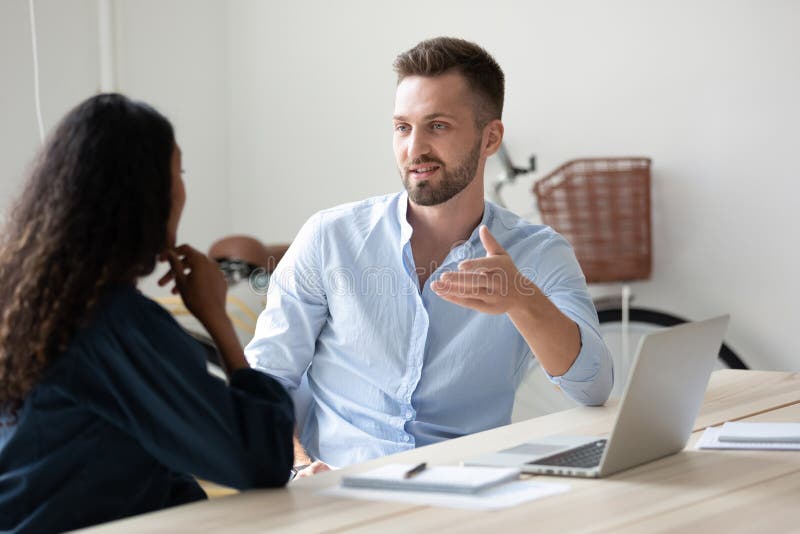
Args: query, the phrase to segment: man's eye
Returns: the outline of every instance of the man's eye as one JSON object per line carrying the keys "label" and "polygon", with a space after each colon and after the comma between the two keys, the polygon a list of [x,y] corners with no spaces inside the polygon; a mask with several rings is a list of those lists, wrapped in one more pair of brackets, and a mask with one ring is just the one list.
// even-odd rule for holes
{"label": "man's eye", "polygon": [[404,124],[398,124],[394,126],[395,131],[402,133],[408,131],[408,126]]}
{"label": "man's eye", "polygon": [[446,125],[442,123],[433,123],[432,126],[433,129],[438,130],[442,130],[446,128]]}

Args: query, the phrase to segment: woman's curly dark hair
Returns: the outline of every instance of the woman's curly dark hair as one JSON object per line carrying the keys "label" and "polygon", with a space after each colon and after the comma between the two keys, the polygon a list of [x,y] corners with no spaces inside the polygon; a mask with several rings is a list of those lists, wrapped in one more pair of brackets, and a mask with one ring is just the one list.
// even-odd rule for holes
{"label": "woman's curly dark hair", "polygon": [[168,120],[151,107],[118,94],[100,94],[80,103],[61,121],[41,152],[0,236],[0,406],[18,406],[38,382],[48,363],[64,351],[78,328],[88,320],[104,291],[115,285],[130,283],[154,270],[157,255],[167,246],[167,224],[171,207],[171,160],[175,144],[173,129]]}

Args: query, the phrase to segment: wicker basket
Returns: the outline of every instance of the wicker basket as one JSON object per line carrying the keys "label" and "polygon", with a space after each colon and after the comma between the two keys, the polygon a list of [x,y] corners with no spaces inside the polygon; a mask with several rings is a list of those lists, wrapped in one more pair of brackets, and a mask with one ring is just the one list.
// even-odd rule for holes
{"label": "wicker basket", "polygon": [[652,263],[650,194],[650,158],[587,158],[569,161],[535,183],[533,190],[543,222],[557,231],[571,243],[588,282],[613,282],[649,279]]}

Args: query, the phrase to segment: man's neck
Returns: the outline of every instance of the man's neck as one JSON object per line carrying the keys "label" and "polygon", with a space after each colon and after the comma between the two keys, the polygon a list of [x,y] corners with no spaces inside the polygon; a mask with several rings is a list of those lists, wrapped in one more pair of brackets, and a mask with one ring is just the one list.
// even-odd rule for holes
{"label": "man's neck", "polygon": [[483,217],[484,203],[482,180],[477,177],[470,185],[457,195],[446,202],[435,206],[421,206],[408,201],[407,220],[412,228],[411,245],[420,280],[421,286],[446,257],[452,248],[468,239]]}
{"label": "man's neck", "polygon": [[407,213],[407,219],[413,230],[413,236],[424,240],[429,243],[436,243],[451,248],[455,243],[468,239],[482,218],[484,209],[484,201],[483,196],[469,195],[459,195],[442,204],[434,206],[421,206],[409,201]]}

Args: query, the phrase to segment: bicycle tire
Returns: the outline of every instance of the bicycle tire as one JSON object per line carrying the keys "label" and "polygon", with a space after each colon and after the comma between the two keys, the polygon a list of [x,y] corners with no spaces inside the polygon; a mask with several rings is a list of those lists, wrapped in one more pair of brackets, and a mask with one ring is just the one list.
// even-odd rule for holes
{"label": "bicycle tire", "polygon": [[[629,308],[629,321],[668,327],[688,322],[686,319],[663,312],[650,309],[640,308]],[[750,369],[733,350],[727,345],[723,343],[720,349],[719,358],[728,368],[735,369]],[[621,322],[622,318],[622,310],[618,308],[598,310],[599,323]]]}

